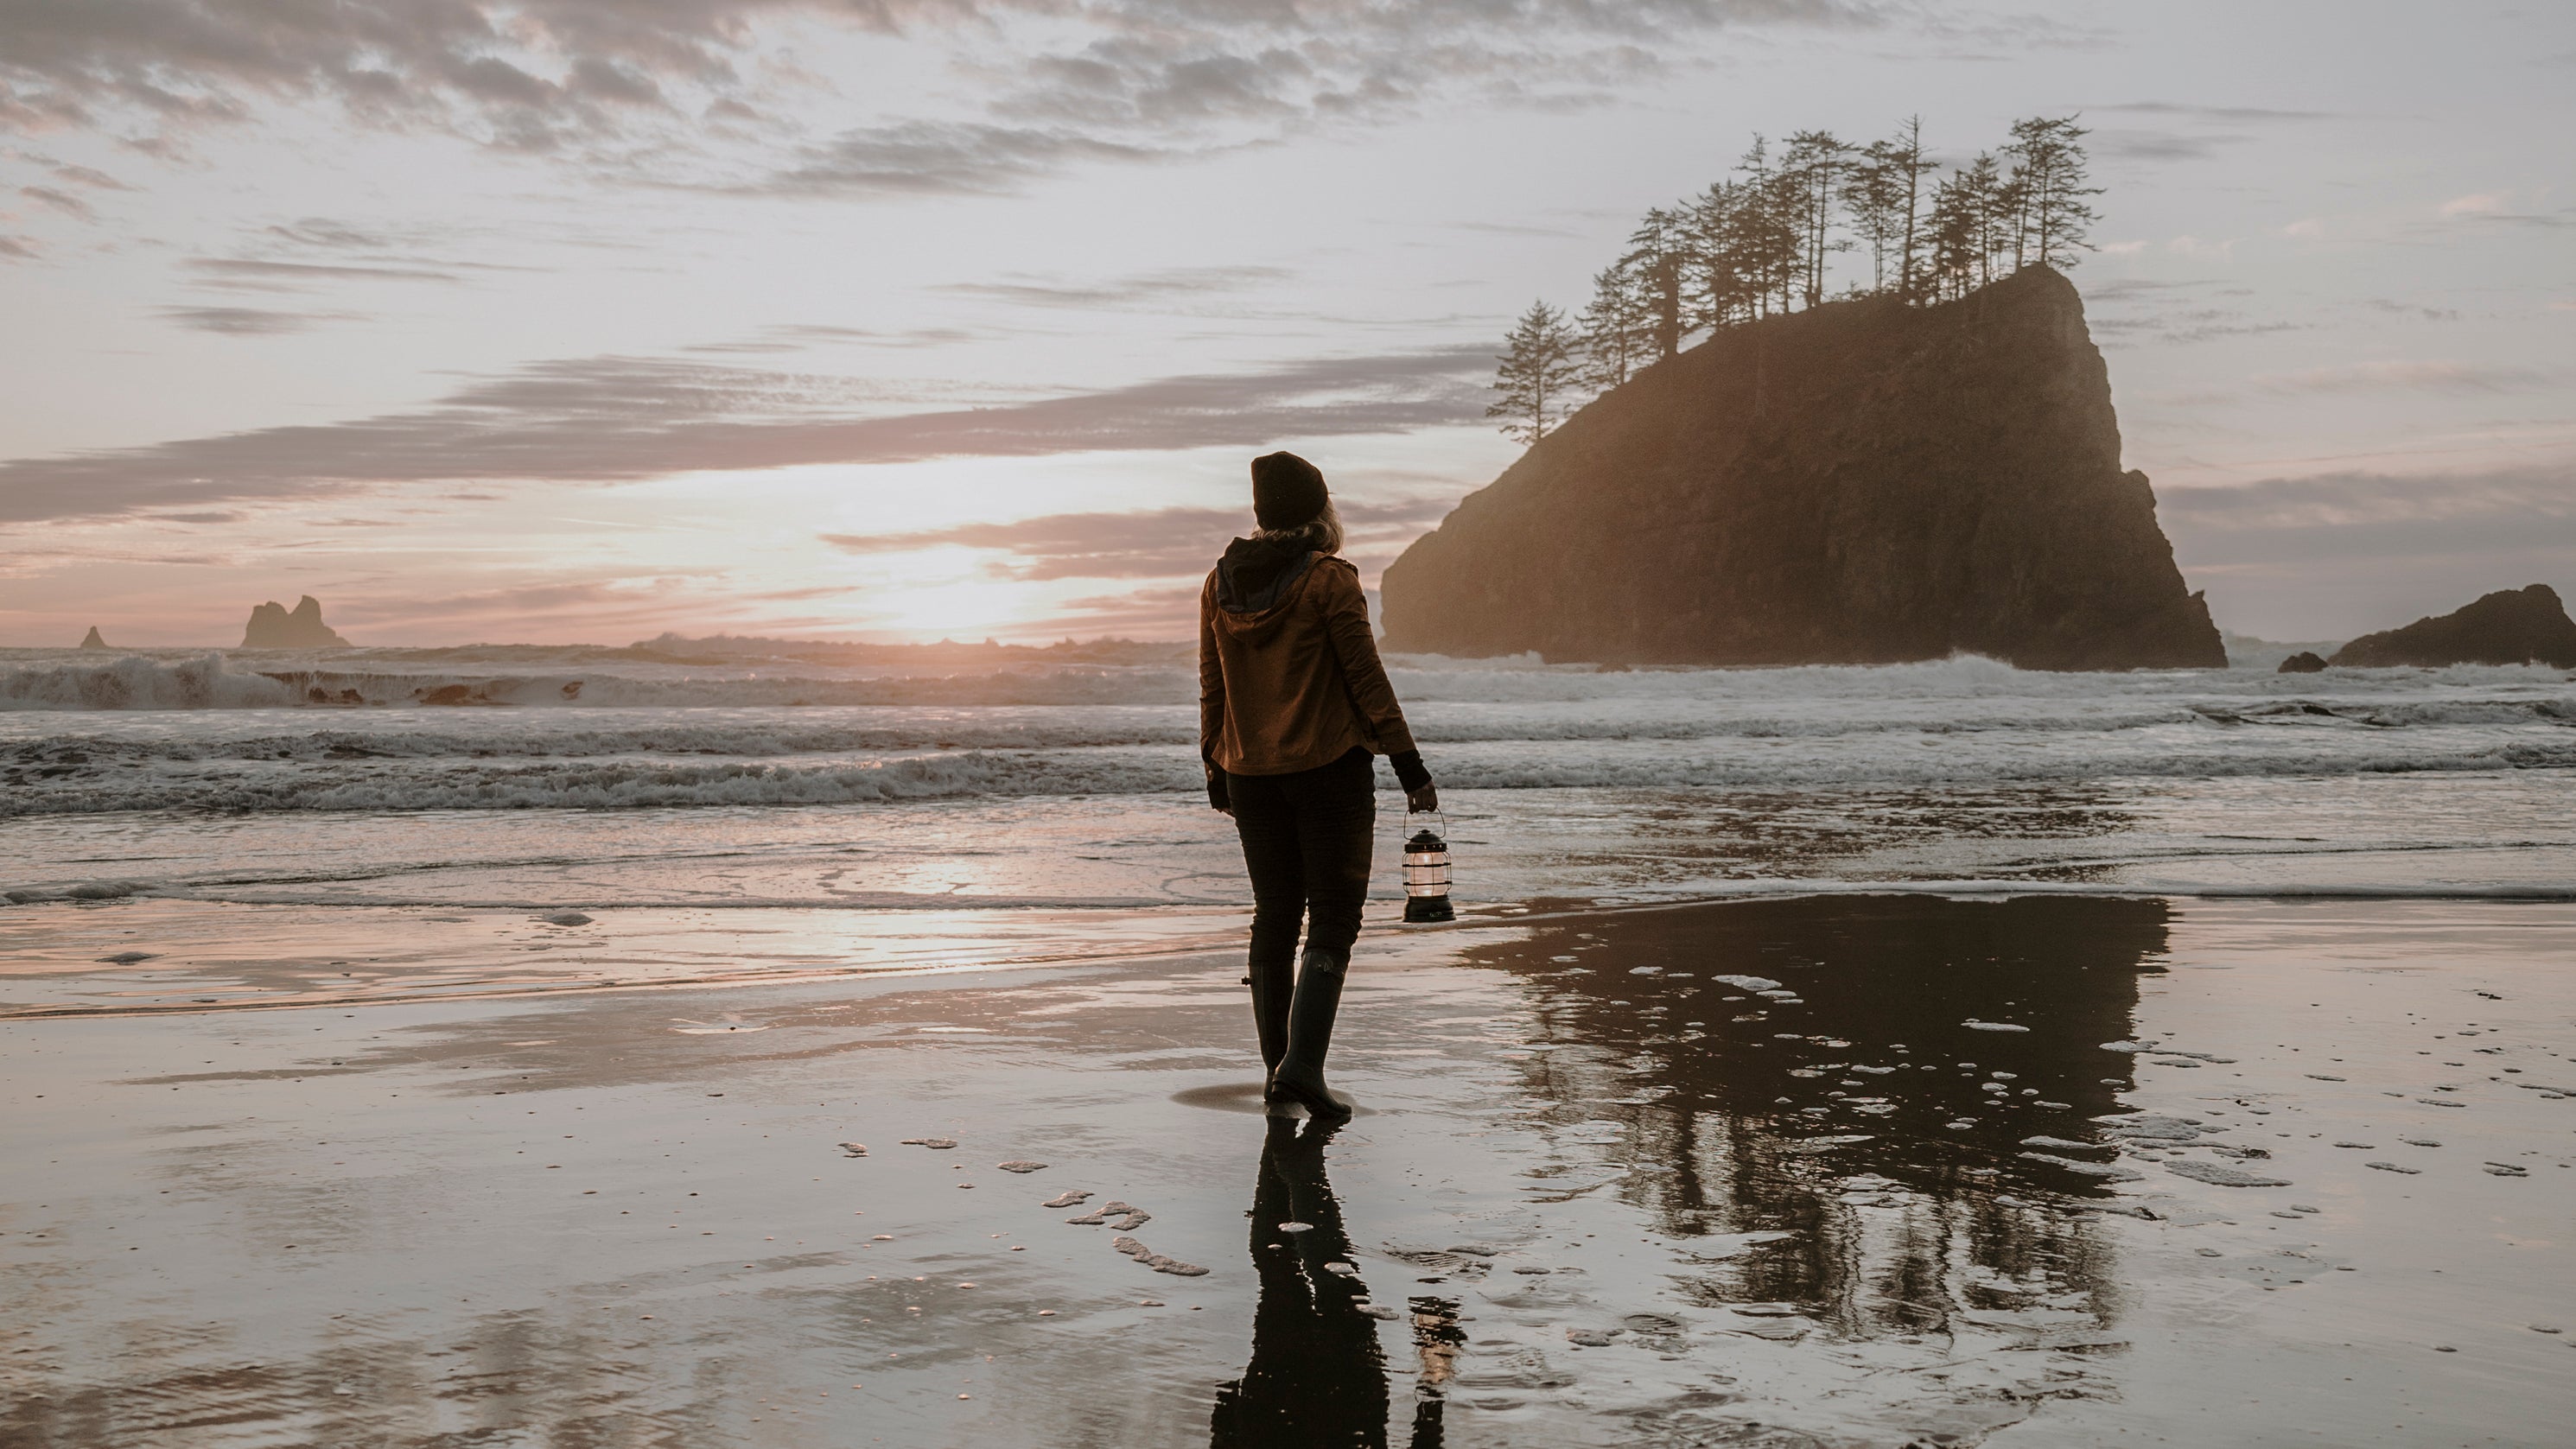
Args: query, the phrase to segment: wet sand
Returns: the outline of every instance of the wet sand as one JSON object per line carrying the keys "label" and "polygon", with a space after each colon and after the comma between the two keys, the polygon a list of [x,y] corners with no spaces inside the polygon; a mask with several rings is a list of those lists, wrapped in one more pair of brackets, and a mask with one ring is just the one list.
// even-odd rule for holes
{"label": "wet sand", "polygon": [[[1254,1113],[1240,965],[1213,951],[979,973],[926,946],[903,958],[941,971],[495,996],[401,992],[400,942],[378,949],[382,997],[244,1011],[221,1002],[0,1024],[0,1445],[1245,1445],[2562,1444],[2576,1403],[2576,908],[2560,904],[1837,897],[1605,912],[1363,939],[1335,1054],[1336,1080],[1370,1111],[1326,1137]],[[149,963],[12,972],[9,1000],[153,1005]],[[669,956],[640,921],[597,911],[598,951]]]}

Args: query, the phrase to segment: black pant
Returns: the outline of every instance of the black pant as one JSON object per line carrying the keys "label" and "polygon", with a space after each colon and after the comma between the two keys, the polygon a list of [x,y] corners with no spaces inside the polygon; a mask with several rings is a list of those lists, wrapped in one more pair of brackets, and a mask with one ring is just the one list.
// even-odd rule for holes
{"label": "black pant", "polygon": [[1358,934],[1371,864],[1375,808],[1373,758],[1357,747],[1332,763],[1302,772],[1272,776],[1230,775],[1227,786],[1255,897],[1251,953],[1256,969],[1273,962],[1283,968],[1296,954],[1301,918],[1307,918],[1306,947],[1346,958]]}

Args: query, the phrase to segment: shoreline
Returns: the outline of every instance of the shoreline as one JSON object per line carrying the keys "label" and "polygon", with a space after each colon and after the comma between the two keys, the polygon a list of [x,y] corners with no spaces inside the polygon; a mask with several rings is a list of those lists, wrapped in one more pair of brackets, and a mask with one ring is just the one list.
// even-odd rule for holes
{"label": "shoreline", "polygon": [[[665,905],[557,903],[544,908],[463,904],[283,903],[140,894],[110,899],[21,903],[0,914],[0,1021],[96,1019],[702,989],[716,990],[1158,962],[1232,948],[1250,907],[1159,903],[1144,907],[1009,901],[928,905]],[[2186,902],[2555,904],[2576,902],[2576,887],[2273,885],[2178,890],[2098,881],[1784,879],[1725,882],[1639,898],[1573,898],[1512,906],[1461,901],[1457,920],[1430,924],[1402,924],[1399,896],[1370,899],[1365,931],[1411,937],[1760,902],[1909,898],[1968,902],[2034,898]],[[706,955],[665,944],[676,927],[696,936],[789,930],[813,919],[866,928],[867,947],[818,950],[798,964],[689,967],[679,963]],[[470,926],[469,939],[445,944],[439,964],[356,956],[345,940],[372,930],[417,933],[434,926]],[[20,998],[46,981],[57,995],[137,996],[155,979],[197,983],[159,987],[162,998],[206,991],[275,993],[242,998],[85,1003]],[[517,959],[518,985],[472,979],[505,953],[556,952],[585,964],[547,971]],[[282,984],[328,980],[355,960],[373,967],[384,988],[331,993]],[[1077,938],[1072,945],[994,948],[960,924],[1007,925],[1016,937]],[[130,963],[91,953],[119,945],[157,947]],[[603,951],[634,974],[611,977],[590,964]],[[1113,921],[1129,928],[1108,941],[1081,942]],[[700,914],[724,921],[720,932],[686,922]],[[163,918],[126,926],[135,911],[159,911]],[[874,951],[897,959],[852,961]]]}
{"label": "shoreline", "polygon": [[[2576,1399],[2554,1307],[2576,1291],[2562,1238],[2576,1095],[2502,1085],[2576,1077],[2576,990],[2555,965],[2576,947],[2576,912],[2548,903],[2408,902],[2318,906],[2062,896],[1979,902],[1879,895],[1646,907],[1363,936],[1334,1073],[1370,1110],[1311,1157],[1271,1163],[1246,1094],[1250,1034],[1231,953],[799,983],[0,1023],[7,1193],[0,1205],[0,1270],[30,1313],[0,1332],[0,1357],[25,1385],[0,1402],[0,1436],[34,1445],[147,1443],[136,1405],[227,1416],[273,1434],[426,1444],[434,1432],[675,1435],[690,1443],[936,1444],[1209,1441],[1215,1407],[1276,1334],[1328,1347],[1306,1389],[1384,1408],[1389,1443],[1430,1412],[1459,1443],[1625,1445],[1647,1431],[1748,1443],[2091,1442],[2129,1430],[2189,1438],[2223,1404],[2235,1443],[2548,1443]],[[1321,1186],[1346,1245],[1289,1269],[1244,1213]],[[1064,1224],[1115,1199],[1148,1215],[1132,1229]],[[1174,1275],[1112,1248],[1120,1234],[1206,1274]],[[2198,1118],[2188,1135],[2121,1137],[2118,1121]],[[1711,982],[1724,974],[1792,982],[1795,1002]]]}

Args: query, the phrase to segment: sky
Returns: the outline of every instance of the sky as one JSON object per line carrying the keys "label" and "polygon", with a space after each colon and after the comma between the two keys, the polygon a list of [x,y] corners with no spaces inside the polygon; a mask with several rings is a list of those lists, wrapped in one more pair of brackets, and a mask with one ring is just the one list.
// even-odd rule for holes
{"label": "sky", "polygon": [[1811,0],[0,0],[0,645],[230,645],[253,603],[308,594],[358,643],[629,642],[669,630],[884,640],[1186,635],[1199,577],[1248,516],[1247,456],[1292,447],[1327,470],[1366,579],[1518,453],[1482,416],[1500,336],[1533,298],[1578,307],[1641,213],[1718,180],[1756,134],[1822,129],[1864,141],[1917,114],[1936,157],[1964,162],[2024,115],[2080,115],[2103,196],[2077,283],[2112,376],[2128,465],[2150,475],[2182,568],[2225,629],[2277,639],[2338,640],[2536,581],[2576,589],[2576,6],[2251,0],[2003,5]]}

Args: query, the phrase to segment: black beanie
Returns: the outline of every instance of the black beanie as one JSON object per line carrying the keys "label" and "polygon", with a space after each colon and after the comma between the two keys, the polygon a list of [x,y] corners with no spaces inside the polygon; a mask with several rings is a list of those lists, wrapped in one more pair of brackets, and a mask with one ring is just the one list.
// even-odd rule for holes
{"label": "black beanie", "polygon": [[1324,477],[1313,464],[1293,453],[1282,451],[1254,458],[1250,463],[1257,525],[1264,530],[1285,530],[1303,526],[1321,515],[1329,499]]}

